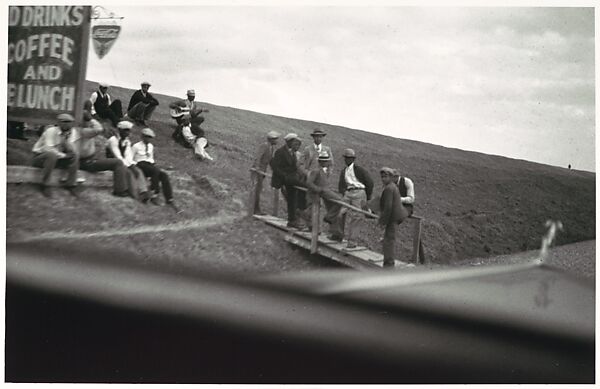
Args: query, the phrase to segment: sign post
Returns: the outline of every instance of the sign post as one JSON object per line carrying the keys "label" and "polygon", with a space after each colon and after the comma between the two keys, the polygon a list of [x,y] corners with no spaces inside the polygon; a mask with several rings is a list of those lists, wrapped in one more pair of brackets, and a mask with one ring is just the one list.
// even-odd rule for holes
{"label": "sign post", "polygon": [[83,90],[86,72],[89,38],[91,6],[9,6],[7,109],[7,120],[41,124],[47,124],[54,121],[59,113],[70,113],[78,120],[82,120]]}

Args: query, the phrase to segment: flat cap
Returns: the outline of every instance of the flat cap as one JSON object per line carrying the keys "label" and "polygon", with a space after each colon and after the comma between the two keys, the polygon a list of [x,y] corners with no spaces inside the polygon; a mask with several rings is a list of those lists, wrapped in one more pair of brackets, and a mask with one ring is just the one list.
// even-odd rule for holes
{"label": "flat cap", "polygon": [[275,131],[271,131],[267,134],[267,138],[270,139],[276,139],[280,137],[282,135],[279,132]]}
{"label": "flat cap", "polygon": [[67,113],[62,113],[57,116],[57,120],[61,122],[72,122],[74,121],[74,117],[71,115]]}
{"label": "flat cap", "polygon": [[326,151],[324,151],[320,153],[318,157],[318,161],[331,161],[331,157],[329,153]]}
{"label": "flat cap", "polygon": [[143,136],[147,136],[153,138],[155,137],[155,134],[153,130],[149,128],[143,128],[141,131],[141,135]]}
{"label": "flat cap", "polygon": [[285,141],[289,141],[293,139],[300,140],[299,136],[295,133],[288,133],[284,138]]}
{"label": "flat cap", "polygon": [[151,86],[151,84],[147,81],[143,81],[141,84],[141,86],[148,85],[146,86]]}
{"label": "flat cap", "polygon": [[344,150],[343,155],[345,157],[350,157],[355,158],[355,151],[352,149],[349,148]]}
{"label": "flat cap", "polygon": [[134,127],[133,123],[125,120],[117,123],[117,128],[122,129],[126,129],[130,130]]}
{"label": "flat cap", "polygon": [[189,90],[187,90],[187,95],[195,96],[195,90],[191,89]]}
{"label": "flat cap", "polygon": [[389,175],[393,175],[394,174],[394,170],[391,168],[387,167],[383,167],[380,169],[380,173],[385,173]]}
{"label": "flat cap", "polygon": [[102,87],[108,88],[110,86],[109,83],[105,82],[101,82],[100,81],[99,86]]}

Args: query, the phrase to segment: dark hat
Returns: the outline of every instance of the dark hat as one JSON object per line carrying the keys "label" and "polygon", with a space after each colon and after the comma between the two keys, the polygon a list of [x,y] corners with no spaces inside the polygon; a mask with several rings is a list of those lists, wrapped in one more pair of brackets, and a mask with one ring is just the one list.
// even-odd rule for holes
{"label": "dark hat", "polygon": [[317,135],[326,136],[326,133],[322,130],[318,128],[314,129],[312,133],[309,135],[313,136]]}
{"label": "dark hat", "polygon": [[355,153],[353,149],[352,149],[349,148],[344,150],[343,155],[344,157],[355,158]]}

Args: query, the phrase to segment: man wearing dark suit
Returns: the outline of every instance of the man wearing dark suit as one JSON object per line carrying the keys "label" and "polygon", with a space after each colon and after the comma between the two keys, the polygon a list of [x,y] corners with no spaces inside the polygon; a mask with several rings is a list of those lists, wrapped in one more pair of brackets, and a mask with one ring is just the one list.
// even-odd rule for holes
{"label": "man wearing dark suit", "polygon": [[[367,203],[371,198],[374,185],[373,181],[366,169],[354,164],[356,156],[353,149],[345,149],[343,155],[346,166],[340,173],[338,188],[339,193],[343,195],[343,201],[349,204],[363,209],[367,209]],[[341,222],[342,228],[348,240],[347,247],[352,248],[356,247],[352,233],[354,225],[356,221],[352,214],[348,212],[347,208],[343,208],[341,214]],[[332,236],[331,239],[338,240],[342,240]],[[346,222],[346,217],[348,217],[347,225]],[[346,231],[346,225],[348,226]]]}
{"label": "man wearing dark suit", "polygon": [[297,218],[297,212],[298,208],[302,211],[305,207],[305,196],[304,192],[295,188],[295,186],[305,186],[305,173],[299,168],[296,153],[301,145],[301,141],[297,134],[291,133],[284,137],[286,144],[280,148],[276,150],[270,164],[273,172],[271,184],[274,188],[279,189],[281,188],[287,202],[288,218],[287,226],[289,227],[301,229],[305,227]]}
{"label": "man wearing dark suit", "polygon": [[[275,131],[270,131],[267,135],[267,142],[262,143],[259,148],[252,166],[255,169],[266,173],[267,168],[272,159],[276,149],[277,144],[280,134]],[[262,186],[264,178],[264,175],[258,173],[253,171],[251,176],[253,181],[255,182],[255,188],[253,210],[253,214],[263,215],[266,214],[260,210],[260,197],[262,190]]]}
{"label": "man wearing dark suit", "polygon": [[395,243],[397,228],[398,224],[402,222],[407,216],[407,212],[402,205],[398,188],[393,181],[394,170],[388,167],[384,167],[380,169],[380,175],[384,188],[381,195],[379,207],[380,209],[380,214],[378,222],[379,226],[385,229],[383,240],[383,253],[384,257],[383,264],[384,267],[394,267],[395,263]]}
{"label": "man wearing dark suit", "polygon": [[91,114],[103,119],[109,119],[115,128],[123,116],[121,101],[117,99],[113,101],[107,91],[108,91],[109,85],[104,82],[100,83],[97,91],[93,92],[90,98],[91,105]]}
{"label": "man wearing dark suit", "polygon": [[149,91],[150,83],[146,81],[141,83],[141,89],[133,93],[128,106],[128,117],[141,125],[146,125],[145,121],[150,119],[151,116],[155,109],[159,104],[158,100],[152,96],[152,95]]}

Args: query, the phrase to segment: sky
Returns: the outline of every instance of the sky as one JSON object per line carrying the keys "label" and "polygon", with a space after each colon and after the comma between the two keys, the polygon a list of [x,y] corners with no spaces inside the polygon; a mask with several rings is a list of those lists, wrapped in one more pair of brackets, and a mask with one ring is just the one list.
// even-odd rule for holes
{"label": "sky", "polygon": [[284,6],[122,6],[108,4],[106,8],[123,17],[121,33],[108,55],[99,60],[90,45],[87,79],[137,89],[141,80],[152,82],[151,91],[184,98],[186,89],[195,89],[197,101],[337,125],[445,146],[522,159],[595,172],[595,41],[593,8],[496,7]]}

